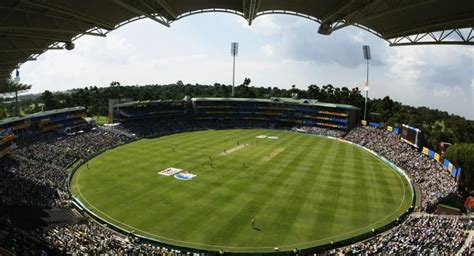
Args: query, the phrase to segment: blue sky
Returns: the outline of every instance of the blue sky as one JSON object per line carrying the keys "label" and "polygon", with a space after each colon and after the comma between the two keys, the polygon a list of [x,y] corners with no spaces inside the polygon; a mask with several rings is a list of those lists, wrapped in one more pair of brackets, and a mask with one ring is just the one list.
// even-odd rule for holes
{"label": "blue sky", "polygon": [[339,87],[361,87],[366,80],[366,67],[362,55],[362,45],[370,44],[373,58],[370,68],[370,97],[383,97],[387,95],[398,101],[415,106],[429,106],[474,119],[474,48],[466,46],[415,46],[389,47],[387,42],[361,29],[350,27],[339,30],[328,36],[317,34],[319,24],[304,18],[281,15],[265,15],[257,18],[250,27],[243,18],[231,14],[213,13],[195,15],[176,21],[168,28],[150,20],[136,21],[108,34],[106,38],[86,36],[75,41],[76,47],[73,51],[50,51],[40,56],[37,61],[24,64],[21,69],[22,82],[32,84],[32,92],[41,92],[45,90],[57,91],[88,86],[108,86],[111,81],[119,81],[123,84],[167,84],[181,80],[185,83],[213,84],[217,82],[232,84],[232,63],[230,53],[230,42],[239,41],[240,49],[237,59],[236,80],[238,84],[246,77],[251,77],[253,86],[290,88],[293,84],[302,89],[311,84],[324,85],[329,83]]}

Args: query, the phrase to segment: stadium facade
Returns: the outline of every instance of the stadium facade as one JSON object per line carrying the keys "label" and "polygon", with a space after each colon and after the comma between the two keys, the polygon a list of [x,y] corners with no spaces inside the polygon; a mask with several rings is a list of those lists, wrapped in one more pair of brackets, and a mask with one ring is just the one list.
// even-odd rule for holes
{"label": "stadium facade", "polygon": [[300,125],[330,128],[347,131],[357,126],[360,122],[359,114],[360,109],[350,105],[326,103],[320,102],[316,100],[306,99],[281,98],[275,97],[268,99],[238,98],[195,98],[185,97],[185,99],[178,101],[167,100],[151,101],[140,101],[123,103],[114,105],[111,115],[114,121],[122,122],[139,118],[163,118],[180,116],[184,116],[198,120],[235,120],[258,121],[270,121],[276,126],[286,126],[290,127]]}
{"label": "stadium facade", "polygon": [[89,127],[89,123],[85,120],[85,107],[75,107],[71,108],[67,108],[41,112],[20,117],[16,117],[0,120],[0,158],[10,153],[15,139],[47,132],[50,131],[56,131],[64,133],[74,132],[75,131],[84,129]]}
{"label": "stadium facade", "polygon": [[[115,122],[125,122],[138,119],[161,118],[183,118],[198,121],[203,120],[264,121],[270,122],[274,127],[291,127],[301,125],[336,129],[346,132],[355,127],[360,123],[359,113],[360,109],[351,105],[324,103],[316,100],[304,99],[281,98],[273,97],[269,99],[229,98],[194,98],[186,97],[182,100],[133,101],[112,105],[110,114],[111,120]],[[8,118],[0,121],[0,157],[8,155],[11,151],[15,139],[52,131],[63,133],[68,133],[90,128],[90,122],[85,121],[85,107],[75,107],[41,112],[21,117]]]}

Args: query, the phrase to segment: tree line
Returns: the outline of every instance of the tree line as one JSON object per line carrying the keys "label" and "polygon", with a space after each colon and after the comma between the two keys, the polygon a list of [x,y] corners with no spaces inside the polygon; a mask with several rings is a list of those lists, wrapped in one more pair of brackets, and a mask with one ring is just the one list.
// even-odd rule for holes
{"label": "tree line", "polygon": [[[117,83],[107,87],[93,86],[61,92],[44,91],[39,97],[22,98],[20,103],[23,114],[68,107],[79,106],[85,106],[88,116],[106,116],[108,112],[108,98],[127,98],[135,100],[147,100],[170,99],[179,100],[188,95],[194,97],[231,97],[232,86],[217,83],[213,85],[187,84],[179,81],[173,84],[161,85],[147,85],[141,86],[135,85],[117,86]],[[369,120],[383,122],[388,125],[399,126],[403,123],[422,129],[422,144],[430,148],[440,152],[440,142],[461,143],[474,143],[474,122],[448,112],[424,107],[412,107],[393,100],[389,96],[379,99],[369,99],[368,104]],[[300,89],[293,85],[290,89],[283,89],[276,87],[256,87],[250,86],[251,80],[247,77],[243,83],[235,87],[235,97],[250,98],[291,97],[295,92],[299,98],[314,99],[324,102],[347,104],[361,108],[361,115],[363,115],[364,99],[362,92],[359,88],[336,87],[330,84],[322,86],[310,85],[305,89]],[[14,112],[12,105],[0,103],[0,119],[10,116]]]}
{"label": "tree line", "polygon": [[459,187],[460,187],[462,192],[466,194],[474,195],[474,144],[460,143],[461,144],[456,144],[449,147],[445,155],[446,158],[455,165],[462,168]]}
{"label": "tree line", "polygon": [[[440,143],[445,141],[456,145],[449,147],[446,157],[457,166],[462,168],[462,188],[470,191],[474,190],[474,172],[473,168],[474,152],[474,122],[457,115],[435,109],[424,107],[412,107],[393,100],[389,96],[379,99],[369,99],[368,104],[369,120],[379,122],[398,127],[403,123],[420,128],[423,134],[421,144],[436,151],[441,152]],[[182,100],[185,96],[198,97],[231,97],[232,87],[228,85],[216,83],[214,85],[188,84],[179,81],[173,84],[161,85],[146,85],[142,86],[134,85],[119,86],[118,82],[114,82],[108,87],[101,87],[93,86],[61,92],[54,92],[46,91],[37,97],[30,95],[21,97],[20,105],[22,115],[36,112],[68,107],[84,106],[88,116],[108,116],[108,99],[126,98],[136,100],[154,100],[165,99]],[[324,102],[347,104],[361,108],[362,116],[365,100],[359,88],[336,87],[330,84],[322,86],[310,85],[305,89],[300,89],[293,85],[290,89],[283,89],[276,87],[258,87],[250,86],[251,80],[247,77],[243,83],[235,87],[235,97],[248,98],[290,97],[296,93],[299,98],[312,99]],[[11,100],[0,99],[0,119],[12,116],[15,111]]]}

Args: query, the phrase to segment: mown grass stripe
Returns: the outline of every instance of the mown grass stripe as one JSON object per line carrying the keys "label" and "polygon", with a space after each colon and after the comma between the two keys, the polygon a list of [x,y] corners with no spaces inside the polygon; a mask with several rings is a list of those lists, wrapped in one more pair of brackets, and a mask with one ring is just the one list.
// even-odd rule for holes
{"label": "mown grass stripe", "polygon": [[[83,165],[73,177],[72,190],[86,205],[106,219],[130,231],[173,244],[216,250],[235,251],[272,251],[275,246],[288,250],[312,246],[356,235],[389,221],[409,207],[410,195],[408,185],[392,169],[370,154],[355,146],[326,138],[284,131],[235,129],[191,132],[138,141],[107,152],[90,161],[88,169]],[[158,175],[157,172],[168,167],[182,168],[199,175],[193,181],[182,181]],[[251,144],[226,156],[218,156],[223,149],[236,146],[237,142]],[[277,148],[286,148],[270,161],[260,161]],[[255,139],[256,135],[278,136],[279,140]],[[255,218],[260,231],[252,229],[250,225],[251,218]],[[213,167],[210,166],[209,154],[212,158]]]}

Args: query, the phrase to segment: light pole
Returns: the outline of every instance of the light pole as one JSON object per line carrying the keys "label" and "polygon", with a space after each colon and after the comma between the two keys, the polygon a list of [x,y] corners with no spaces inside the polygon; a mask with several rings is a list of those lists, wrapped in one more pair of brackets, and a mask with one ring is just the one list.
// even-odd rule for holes
{"label": "light pole", "polygon": [[371,59],[370,46],[366,45],[363,46],[363,51],[364,59],[366,60],[367,64],[367,76],[365,86],[364,88],[366,93],[365,99],[364,116],[364,120],[368,121],[367,120],[367,103],[368,99],[369,83],[369,60]]}
{"label": "light pole", "polygon": [[231,96],[234,97],[235,78],[235,58],[238,54],[238,42],[232,42],[231,45],[231,54],[233,57],[233,72],[232,87],[232,91]]}
{"label": "light pole", "polygon": [[[120,115],[120,109],[119,111],[121,101],[120,90],[120,82],[114,81],[112,81],[110,85],[112,87],[116,87],[118,91],[118,96],[117,113],[118,118]],[[112,116],[108,118],[110,119],[109,122],[114,122],[114,109],[113,111],[114,106],[112,106]]]}
{"label": "light pole", "polygon": [[112,82],[111,82],[110,86],[112,87],[116,87],[118,91],[118,103],[120,104],[121,99],[120,92],[120,84],[121,86],[120,82],[114,81]]}
{"label": "light pole", "polygon": [[[18,90],[15,90],[15,108],[16,116],[20,116],[20,113],[18,105]],[[17,83],[19,83],[21,79],[20,80],[20,75],[19,68],[17,65],[16,71],[16,75],[14,81]]]}

